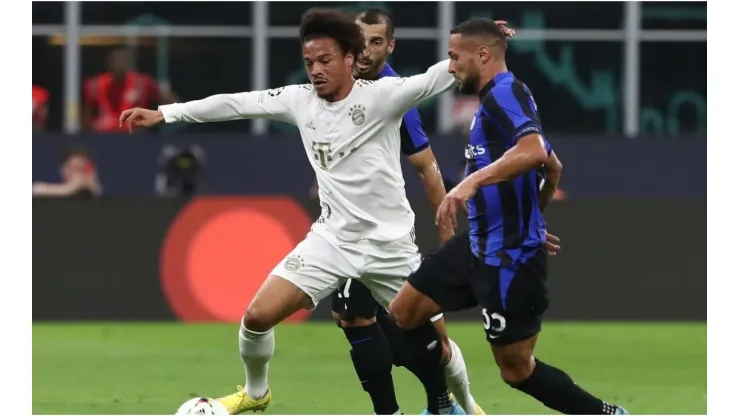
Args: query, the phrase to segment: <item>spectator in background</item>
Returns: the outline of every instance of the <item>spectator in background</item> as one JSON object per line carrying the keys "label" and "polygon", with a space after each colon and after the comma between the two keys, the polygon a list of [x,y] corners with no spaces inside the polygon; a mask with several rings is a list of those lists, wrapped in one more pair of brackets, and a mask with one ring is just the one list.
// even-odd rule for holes
{"label": "spectator in background", "polygon": [[37,182],[33,184],[33,197],[83,198],[88,199],[102,195],[102,188],[97,176],[96,168],[88,151],[83,148],[72,148],[67,154],[60,168],[61,183],[51,183]]}
{"label": "spectator in background", "polygon": [[118,48],[111,52],[108,58],[109,71],[86,79],[84,85],[84,108],[83,112],[85,128],[89,131],[109,133],[123,132],[119,125],[119,117],[122,111],[129,108],[138,107],[147,108],[176,101],[176,97],[166,85],[160,86],[150,75],[135,71],[133,67],[133,59],[131,54],[126,48]]}
{"label": "spectator in background", "polygon": [[160,153],[158,160],[159,171],[155,179],[155,195],[162,197],[192,197],[200,187],[202,175],[204,169],[206,165],[206,158],[205,153],[201,147],[197,145],[193,145],[182,147],[178,147],[170,145],[165,145]]}
{"label": "spectator in background", "polygon": [[49,91],[44,88],[36,85],[32,85],[32,127],[33,131],[41,131],[45,129],[48,116]]}

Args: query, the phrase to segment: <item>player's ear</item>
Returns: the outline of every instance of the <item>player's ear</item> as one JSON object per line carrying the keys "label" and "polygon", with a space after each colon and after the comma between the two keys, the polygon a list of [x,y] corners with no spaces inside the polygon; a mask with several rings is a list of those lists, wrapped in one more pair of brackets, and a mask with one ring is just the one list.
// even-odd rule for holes
{"label": "player's ear", "polygon": [[483,45],[478,48],[477,54],[478,60],[480,64],[484,64],[488,62],[492,57],[492,52],[490,48],[484,45]]}
{"label": "player's ear", "polygon": [[355,57],[352,53],[348,53],[350,54],[345,55],[344,62],[345,60],[345,65],[350,68],[353,68],[354,66],[355,61]]}
{"label": "player's ear", "polygon": [[395,39],[393,39],[389,41],[388,50],[387,48],[387,53],[390,54],[394,51],[395,47]]}

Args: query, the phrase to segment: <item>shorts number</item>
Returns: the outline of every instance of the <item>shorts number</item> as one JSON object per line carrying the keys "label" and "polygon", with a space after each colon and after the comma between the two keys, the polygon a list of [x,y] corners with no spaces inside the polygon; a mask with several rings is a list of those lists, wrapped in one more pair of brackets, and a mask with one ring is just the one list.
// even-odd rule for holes
{"label": "shorts number", "polygon": [[338,293],[340,300],[341,298],[348,299],[350,296],[350,287],[352,280],[353,279],[347,279],[346,283],[345,283],[343,291],[341,291]]}
{"label": "shorts number", "polygon": [[486,308],[482,308],[482,312],[484,323],[484,328],[487,333],[489,338],[492,339],[498,338],[501,335],[496,335],[496,333],[500,333],[505,330],[506,326],[506,321],[505,317],[497,313],[489,313]]}
{"label": "shorts number", "polygon": [[312,150],[314,153],[315,160],[319,163],[320,167],[325,170],[328,169],[327,162],[332,162],[331,151],[331,143],[325,142],[312,142]]}

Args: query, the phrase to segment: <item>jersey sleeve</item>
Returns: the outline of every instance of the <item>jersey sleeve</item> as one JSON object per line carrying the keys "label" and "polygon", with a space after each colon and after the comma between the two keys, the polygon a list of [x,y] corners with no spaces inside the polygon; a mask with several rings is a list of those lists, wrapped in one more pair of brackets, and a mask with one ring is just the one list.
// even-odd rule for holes
{"label": "jersey sleeve", "polygon": [[420,114],[417,108],[415,106],[403,116],[401,130],[400,129],[401,141],[401,150],[404,155],[409,156],[420,152],[428,147],[429,147],[429,141],[423,128]]}
{"label": "jersey sleeve", "polygon": [[542,129],[538,115],[530,92],[521,83],[513,83],[509,85],[495,86],[487,96],[483,99],[483,108],[488,115],[496,120],[508,138],[515,144],[520,138],[530,134],[538,134],[543,135]]}
{"label": "jersey sleeve", "polygon": [[552,151],[552,147],[551,143],[547,139],[543,137],[545,147],[548,157],[551,155]]}
{"label": "jersey sleeve", "polygon": [[293,85],[270,90],[214,95],[201,100],[159,106],[166,123],[181,122],[201,123],[259,118],[272,119],[295,124],[295,118],[294,114],[295,104],[298,95],[307,90],[297,85]]}
{"label": "jersey sleeve", "polygon": [[448,72],[449,60],[445,60],[432,66],[424,73],[409,77],[385,77],[378,81],[380,88],[380,96],[386,108],[393,113],[402,114],[426,100],[434,97],[452,88],[456,83],[454,76]]}

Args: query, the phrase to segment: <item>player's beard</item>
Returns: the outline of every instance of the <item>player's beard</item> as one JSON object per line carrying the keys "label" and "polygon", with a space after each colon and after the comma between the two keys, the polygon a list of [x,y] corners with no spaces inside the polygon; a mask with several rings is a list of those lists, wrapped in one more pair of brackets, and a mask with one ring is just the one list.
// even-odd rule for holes
{"label": "player's beard", "polygon": [[372,59],[367,62],[367,66],[361,70],[357,64],[355,67],[355,76],[362,79],[373,78],[377,76],[379,71],[378,70],[385,60],[385,56],[377,59]]}
{"label": "player's beard", "polygon": [[461,93],[466,94],[476,94],[478,91],[478,87],[480,79],[480,73],[476,73],[472,74],[465,79],[461,81],[459,89]]}

